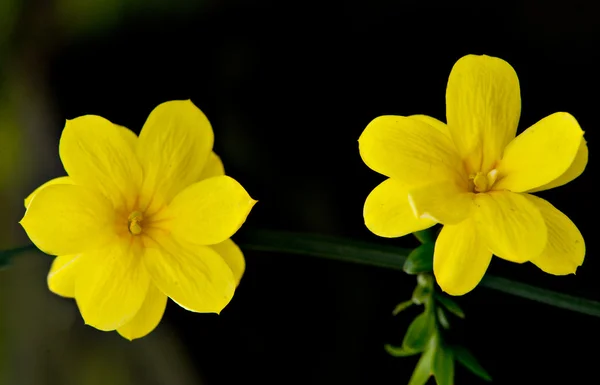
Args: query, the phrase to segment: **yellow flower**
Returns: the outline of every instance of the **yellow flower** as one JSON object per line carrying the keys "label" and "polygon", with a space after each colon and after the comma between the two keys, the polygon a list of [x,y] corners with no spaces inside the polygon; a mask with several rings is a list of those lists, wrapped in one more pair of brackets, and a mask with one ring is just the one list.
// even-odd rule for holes
{"label": "yellow flower", "polygon": [[561,275],[573,273],[583,262],[585,251],[584,241],[577,227],[563,214],[546,201],[529,193],[561,186],[569,182],[584,172],[589,152],[582,131],[574,117],[567,113],[559,112],[542,119],[515,138],[521,107],[519,81],[513,68],[502,59],[486,56],[467,55],[456,62],[449,77],[446,93],[447,125],[429,116],[382,116],[375,119],[366,127],[359,140],[361,158],[373,170],[390,178],[374,189],[366,200],[364,208],[365,225],[374,233],[383,237],[399,237],[440,223],[444,225],[436,242],[434,256],[434,274],[440,287],[449,294],[462,295],[473,289],[483,277],[493,254],[506,260],[518,263],[530,261],[547,273]]}
{"label": "yellow flower", "polygon": [[75,299],[86,324],[105,331],[115,330],[129,340],[145,336],[157,326],[163,315],[168,297],[188,311],[218,313],[228,304],[246,267],[241,251],[229,238],[241,227],[255,202],[240,184],[225,174],[220,158],[212,150],[214,137],[210,123],[202,112],[189,100],[164,102],[152,111],[138,137],[131,131],[98,116],[88,115],[67,121],[60,140],[59,153],[68,176],[51,180],[34,191],[24,202],[27,210],[21,223],[33,243],[44,252],[56,256],[48,276],[49,289],[59,295]]}

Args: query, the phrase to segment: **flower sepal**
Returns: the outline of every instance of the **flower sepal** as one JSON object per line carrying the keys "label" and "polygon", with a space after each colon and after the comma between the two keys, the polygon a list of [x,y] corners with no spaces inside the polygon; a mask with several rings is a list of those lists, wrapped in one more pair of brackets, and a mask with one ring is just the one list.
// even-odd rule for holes
{"label": "flower sepal", "polygon": [[410,253],[403,266],[403,271],[408,274],[412,274],[429,273],[433,271],[433,265],[434,243],[424,243],[416,248]]}

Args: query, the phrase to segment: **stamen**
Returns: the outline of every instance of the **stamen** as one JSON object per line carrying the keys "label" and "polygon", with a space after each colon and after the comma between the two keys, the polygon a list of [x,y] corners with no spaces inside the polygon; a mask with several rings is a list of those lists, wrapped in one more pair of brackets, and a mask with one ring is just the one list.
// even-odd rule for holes
{"label": "stamen", "polygon": [[483,173],[479,172],[474,176],[473,180],[474,186],[475,191],[482,192],[483,192],[487,191],[488,187],[488,179]]}
{"label": "stamen", "polygon": [[469,176],[469,179],[473,181],[473,187],[474,191],[479,192],[485,192],[489,191],[497,179],[498,173],[496,169],[493,169],[485,175],[483,172],[478,172]]}
{"label": "stamen", "polygon": [[133,235],[137,235],[141,234],[142,230],[141,222],[143,221],[143,215],[142,213],[138,211],[134,211],[129,215],[128,220],[129,226],[128,224],[129,232]]}
{"label": "stamen", "polygon": [[487,175],[488,184],[490,189],[496,181],[498,176],[498,172],[497,169],[492,169]]}

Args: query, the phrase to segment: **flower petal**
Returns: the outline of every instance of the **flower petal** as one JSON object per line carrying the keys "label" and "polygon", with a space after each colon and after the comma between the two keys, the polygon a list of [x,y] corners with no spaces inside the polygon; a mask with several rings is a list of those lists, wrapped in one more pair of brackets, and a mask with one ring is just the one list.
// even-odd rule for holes
{"label": "flower petal", "polygon": [[169,213],[173,217],[171,230],[175,236],[192,243],[203,245],[210,245],[219,243],[231,237],[241,226],[245,221],[250,211],[256,202],[251,198],[243,187],[235,180],[227,176],[218,176],[201,181],[190,186],[175,197],[169,207]]}
{"label": "flower petal", "polygon": [[547,273],[557,275],[575,274],[577,268],[582,265],[585,255],[585,242],[580,232],[572,221],[565,215],[544,199],[527,194],[526,197],[537,206],[540,211],[548,229],[548,241],[544,250],[539,256],[531,259],[531,262]]}
{"label": "flower petal", "polygon": [[120,207],[124,205],[128,208],[132,207],[137,196],[142,178],[142,170],[131,146],[130,134],[126,128],[112,123],[104,118],[93,115],[87,115],[67,121],[60,140],[59,153],[66,171],[76,184],[96,189],[112,202],[115,207]]}
{"label": "flower petal", "polygon": [[454,181],[442,181],[410,189],[408,197],[415,216],[422,218],[429,218],[437,222],[444,224],[455,224],[460,222],[469,216],[473,207],[473,202],[474,194],[467,191],[467,186],[463,185],[459,185]]}
{"label": "flower petal", "polygon": [[123,138],[134,152],[135,152],[137,147],[138,141],[138,136],[132,131],[126,127],[117,125],[121,128],[119,132]]}
{"label": "flower petal", "polygon": [[245,263],[244,255],[240,249],[230,238],[220,243],[210,246],[213,250],[217,252],[225,261],[230,268],[238,285],[244,273],[246,264]]}
{"label": "flower petal", "polygon": [[183,241],[179,241],[163,236],[156,244],[146,248],[143,260],[146,267],[152,277],[154,284],[165,294],[182,307],[190,311],[206,313],[219,313],[228,304],[232,297],[236,286],[236,281],[231,269],[223,258],[211,247],[196,245]]}
{"label": "flower petal", "polygon": [[150,277],[141,262],[141,251],[135,251],[136,243],[120,241],[112,243],[104,248],[86,252],[80,258],[75,286],[75,298],[85,323],[103,331],[109,331],[114,330],[126,324],[137,314],[145,299],[150,285]]}
{"label": "flower petal", "polygon": [[539,256],[546,245],[547,239],[547,229],[543,218],[538,208],[523,195],[506,191],[475,194],[475,201],[474,219],[480,234],[485,241],[489,249],[497,256],[516,263],[523,263]]}
{"label": "flower petal", "polygon": [[461,162],[450,139],[444,135],[437,129],[417,119],[399,116],[380,116],[372,121],[365,129],[359,139],[359,152],[366,165],[375,171],[389,177],[394,178],[408,186],[422,185],[431,181],[444,180],[456,177],[466,179]]}
{"label": "flower petal", "polygon": [[91,190],[81,186],[64,184],[57,184],[43,188],[31,202],[23,218],[20,222],[31,240],[38,248],[48,254],[57,255],[63,255],[74,254],[99,247],[105,244],[113,237],[114,211],[109,201],[101,195]]}
{"label": "flower petal", "polygon": [[160,291],[154,284],[150,284],[147,294],[141,307],[135,316],[128,322],[116,330],[120,335],[129,340],[137,339],[145,336],[154,330],[160,322],[164,314],[167,302],[167,296]]}
{"label": "flower petal", "polygon": [[487,172],[492,169],[494,164],[502,158],[504,148],[515,136],[521,110],[520,90],[518,78],[512,66],[502,59],[483,55],[467,55],[458,60],[453,67],[448,82],[446,94],[447,123],[452,138],[461,157],[466,160],[469,173],[482,171]]}
{"label": "flower petal", "polygon": [[435,243],[434,256],[434,274],[437,282],[443,291],[451,295],[463,295],[474,289],[484,276],[492,257],[492,253],[486,246],[485,242],[478,234],[473,220],[469,218],[455,225],[444,225]]}
{"label": "flower petal", "polygon": [[206,116],[189,100],[179,100],[162,103],[151,112],[140,134],[137,151],[144,170],[144,192],[140,206],[145,208],[152,204],[148,209],[152,213],[161,205],[169,203],[174,196],[200,178],[213,146],[214,137],[212,128]]}
{"label": "flower petal", "polygon": [[419,218],[415,216],[409,202],[407,188],[400,182],[393,178],[389,178],[377,186],[368,196],[365,202],[363,213],[365,224],[370,231],[379,236],[388,238],[399,237],[434,226],[436,222],[428,218]]}
{"label": "flower petal", "polygon": [[223,164],[219,156],[212,151],[199,179],[200,180],[208,179],[208,178],[216,176],[220,176],[225,175],[225,172]]}
{"label": "flower petal", "polygon": [[74,182],[71,177],[66,176],[62,177],[55,178],[43,184],[33,191],[24,201],[25,208],[28,208],[32,200],[39,191],[48,186],[59,184],[74,184]]}
{"label": "flower petal", "polygon": [[551,182],[542,186],[533,189],[526,192],[534,192],[551,189],[557,187],[564,185],[570,182],[575,179],[583,173],[587,164],[588,160],[588,148],[586,142],[584,138],[582,138],[578,151],[570,167],[560,176]]}
{"label": "flower petal", "polygon": [[65,255],[63,256],[58,256],[54,259],[49,273],[47,279],[49,290],[58,295],[69,298],[75,298],[75,281],[77,276],[79,255]]}
{"label": "flower petal", "polygon": [[435,118],[426,115],[418,114],[416,115],[412,115],[408,116],[409,118],[418,120],[430,125],[431,126],[435,128],[446,136],[450,138],[451,138],[449,130],[446,124],[439,120]]}
{"label": "flower petal", "polygon": [[523,192],[550,183],[565,173],[575,161],[583,136],[583,132],[574,117],[567,113],[560,113],[553,114],[541,120],[523,132],[506,147],[504,156],[498,167],[498,179],[493,189],[506,189],[516,192]]}

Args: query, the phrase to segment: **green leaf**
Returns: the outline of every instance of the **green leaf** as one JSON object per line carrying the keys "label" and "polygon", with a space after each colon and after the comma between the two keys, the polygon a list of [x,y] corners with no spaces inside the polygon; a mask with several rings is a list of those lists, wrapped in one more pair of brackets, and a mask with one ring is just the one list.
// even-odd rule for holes
{"label": "green leaf", "polygon": [[401,312],[405,310],[414,304],[413,300],[411,299],[412,300],[408,300],[401,303],[396,306],[392,313],[395,316],[399,314]]}
{"label": "green leaf", "polygon": [[406,273],[411,274],[416,274],[433,271],[433,263],[434,243],[425,243],[414,249],[408,256],[404,264],[403,269]]}
{"label": "green leaf", "polygon": [[452,350],[448,349],[441,341],[436,347],[434,356],[433,361],[433,371],[436,381],[437,385],[453,385],[454,375],[454,359]]}
{"label": "green leaf", "polygon": [[[359,242],[344,238],[271,230],[259,230],[243,229],[235,238],[236,242],[245,250],[251,250],[292,254],[325,258],[339,261],[363,264],[397,270],[403,270],[404,263],[411,250],[377,243]],[[600,317],[600,302],[556,292],[486,274],[478,286],[488,288],[557,307],[593,316]]]}
{"label": "green leaf", "polygon": [[430,243],[434,243],[436,239],[435,231],[431,228],[427,229],[415,232],[412,234],[423,244]]}
{"label": "green leaf", "polygon": [[409,381],[408,385],[425,385],[433,373],[433,359],[435,352],[435,338],[432,338],[430,343],[425,352],[421,356],[415,368]]}
{"label": "green leaf", "polygon": [[405,357],[415,355],[421,353],[413,350],[409,350],[403,347],[399,346],[394,346],[389,344],[385,344],[387,345],[384,345],[385,350],[391,355],[395,357]]}
{"label": "green leaf", "polygon": [[454,355],[457,361],[474,374],[488,382],[492,381],[492,379],[488,372],[480,365],[476,358],[472,355],[470,351],[465,348],[461,346],[454,346],[453,349]]}
{"label": "green leaf", "polygon": [[465,318],[465,315],[463,311],[455,301],[441,294],[435,292],[434,296],[436,300],[450,312],[460,318]]}
{"label": "green leaf", "polygon": [[450,324],[444,311],[442,307],[436,307],[436,311],[437,319],[439,323],[444,329],[448,329],[450,328]]}
{"label": "green leaf", "polygon": [[408,351],[413,351],[422,352],[425,348],[431,337],[435,331],[435,319],[433,313],[429,311],[425,311],[416,317],[410,325],[404,337],[402,345],[403,348]]}

